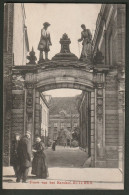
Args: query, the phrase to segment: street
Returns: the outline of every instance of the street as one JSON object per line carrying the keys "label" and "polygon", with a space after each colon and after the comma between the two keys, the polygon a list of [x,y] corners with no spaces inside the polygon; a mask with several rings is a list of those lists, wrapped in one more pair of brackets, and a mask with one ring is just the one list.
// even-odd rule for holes
{"label": "street", "polygon": [[65,147],[65,148],[62,146],[57,146],[55,151],[54,151],[50,148],[46,149],[45,152],[48,163],[48,167],[76,167],[80,168],[84,166],[83,165],[87,158],[87,154],[79,149],[78,147],[76,148]]}
{"label": "street", "polygon": [[6,189],[123,189],[122,178],[122,174],[119,169],[95,168],[84,168],[82,167],[86,159],[86,153],[82,151],[78,148],[71,148],[67,147],[65,148],[61,146],[57,146],[56,151],[52,151],[52,149],[48,147],[45,151],[45,153],[47,158],[48,164],[49,177],[46,179],[38,179],[33,175],[31,175],[31,169],[30,167],[28,178],[28,183],[16,183],[16,179],[14,176],[14,172],[12,167],[3,167],[3,188]]}

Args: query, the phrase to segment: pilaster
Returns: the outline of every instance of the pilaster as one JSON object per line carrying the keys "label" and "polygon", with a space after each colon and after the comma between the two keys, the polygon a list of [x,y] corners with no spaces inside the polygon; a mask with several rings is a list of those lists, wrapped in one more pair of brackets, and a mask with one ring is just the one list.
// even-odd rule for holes
{"label": "pilaster", "polygon": [[94,75],[95,93],[95,167],[106,167],[105,149],[105,74],[108,69],[107,67],[107,69],[101,65],[99,67],[97,64],[94,70]]}

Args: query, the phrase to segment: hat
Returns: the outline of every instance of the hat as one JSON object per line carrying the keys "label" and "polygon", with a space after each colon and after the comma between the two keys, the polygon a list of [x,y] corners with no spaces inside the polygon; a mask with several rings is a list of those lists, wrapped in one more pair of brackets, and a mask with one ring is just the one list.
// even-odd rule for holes
{"label": "hat", "polygon": [[49,26],[51,25],[47,22],[43,23],[43,26]]}
{"label": "hat", "polygon": [[31,136],[31,132],[30,131],[26,131],[25,135],[30,134]]}
{"label": "hat", "polygon": [[17,132],[15,132],[13,136],[16,137],[17,136],[21,137],[21,134]]}

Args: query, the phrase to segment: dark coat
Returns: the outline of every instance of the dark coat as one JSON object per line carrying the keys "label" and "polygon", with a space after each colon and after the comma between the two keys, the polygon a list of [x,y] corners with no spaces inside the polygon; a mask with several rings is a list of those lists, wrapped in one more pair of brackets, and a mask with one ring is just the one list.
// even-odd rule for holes
{"label": "dark coat", "polygon": [[56,142],[53,142],[52,146],[52,150],[55,151],[56,146]]}
{"label": "dark coat", "polygon": [[46,158],[44,151],[44,143],[40,142],[35,144],[34,143],[33,148],[37,151],[34,153],[34,157],[32,163],[32,171],[31,173],[35,175],[39,178],[44,178],[48,177],[48,168]]}
{"label": "dark coat", "polygon": [[31,165],[31,144],[29,139],[25,136],[26,137],[23,137],[20,141],[18,147],[18,151],[17,149],[18,153],[18,157],[20,162],[20,166],[26,167],[30,167]]}
{"label": "dark coat", "polygon": [[15,166],[19,164],[18,156],[17,151],[19,143],[19,141],[15,140],[13,140],[11,144],[11,151],[10,164],[11,166]]}

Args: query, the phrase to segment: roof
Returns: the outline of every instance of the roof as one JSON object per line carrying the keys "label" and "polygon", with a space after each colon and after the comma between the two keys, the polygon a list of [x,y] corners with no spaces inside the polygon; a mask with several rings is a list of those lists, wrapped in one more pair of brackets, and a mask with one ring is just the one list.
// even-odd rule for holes
{"label": "roof", "polygon": [[52,97],[51,102],[49,105],[49,111],[50,115],[56,115],[63,111],[64,112],[66,112],[68,114],[78,114],[77,103],[77,96],[73,97]]}

